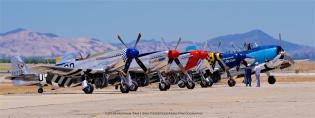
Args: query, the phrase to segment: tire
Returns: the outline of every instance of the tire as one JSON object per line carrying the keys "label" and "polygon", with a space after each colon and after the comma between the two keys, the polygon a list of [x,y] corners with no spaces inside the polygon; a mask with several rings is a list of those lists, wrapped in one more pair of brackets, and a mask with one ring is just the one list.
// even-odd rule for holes
{"label": "tire", "polygon": [[129,93],[129,87],[126,83],[122,83],[120,86],[120,91],[123,93]]}
{"label": "tire", "polygon": [[275,84],[276,80],[274,76],[269,76],[268,79],[268,83],[271,84]]}
{"label": "tire", "polygon": [[98,89],[103,88],[104,82],[104,80],[100,78],[96,78],[98,79],[95,79],[95,85],[96,89]]}
{"label": "tire", "polygon": [[195,85],[195,84],[192,80],[191,82],[187,82],[186,86],[187,86],[188,89],[194,89]]}
{"label": "tire", "polygon": [[139,87],[137,82],[133,81],[132,80],[132,85],[129,87],[130,91],[137,91],[138,87]]}
{"label": "tire", "polygon": [[227,83],[228,83],[229,87],[231,87],[235,86],[236,83],[234,79],[229,79]]}
{"label": "tire", "polygon": [[143,86],[148,86],[150,84],[150,80],[146,75],[143,80]]}
{"label": "tire", "polygon": [[163,82],[161,82],[160,81],[159,86],[160,91],[166,91],[167,89],[167,83]]}
{"label": "tire", "polygon": [[204,80],[201,80],[200,85],[202,88],[206,88],[208,86],[208,82]]}
{"label": "tire", "polygon": [[94,88],[92,84],[88,83],[87,88],[86,86],[83,90],[85,94],[92,94],[94,90]]}
{"label": "tire", "polygon": [[175,79],[174,75],[169,75],[169,76],[168,80],[170,84],[175,84],[176,82],[176,77]]}
{"label": "tire", "polygon": [[43,93],[43,88],[39,88],[38,91],[38,93]]}
{"label": "tire", "polygon": [[185,85],[185,81],[181,80],[178,82],[178,86],[181,88],[185,88],[186,84]]}

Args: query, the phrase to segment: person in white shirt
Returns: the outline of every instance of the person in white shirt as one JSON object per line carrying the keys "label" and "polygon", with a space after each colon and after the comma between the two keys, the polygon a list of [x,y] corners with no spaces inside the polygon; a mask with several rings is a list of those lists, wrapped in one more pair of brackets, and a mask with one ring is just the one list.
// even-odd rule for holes
{"label": "person in white shirt", "polygon": [[257,83],[256,87],[260,87],[260,76],[261,68],[258,62],[255,63],[255,69],[254,67],[256,78],[256,85]]}

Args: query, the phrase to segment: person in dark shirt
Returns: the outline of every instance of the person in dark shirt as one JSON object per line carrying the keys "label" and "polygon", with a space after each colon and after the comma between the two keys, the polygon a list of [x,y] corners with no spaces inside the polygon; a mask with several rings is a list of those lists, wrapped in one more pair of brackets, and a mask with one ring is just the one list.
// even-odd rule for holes
{"label": "person in dark shirt", "polygon": [[246,87],[249,86],[251,87],[251,80],[252,82],[251,76],[252,70],[249,64],[248,67],[245,68],[244,79],[246,81],[244,81],[246,85]]}

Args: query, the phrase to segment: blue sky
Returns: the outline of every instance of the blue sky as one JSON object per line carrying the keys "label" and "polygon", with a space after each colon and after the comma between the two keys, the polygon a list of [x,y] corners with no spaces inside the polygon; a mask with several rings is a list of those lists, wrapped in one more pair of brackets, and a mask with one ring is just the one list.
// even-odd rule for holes
{"label": "blue sky", "polygon": [[158,39],[161,35],[167,40],[177,40],[180,35],[185,40],[204,40],[223,35],[237,33],[241,33],[256,29],[260,29],[277,38],[277,33],[282,31],[283,39],[295,43],[309,45],[315,45],[315,4],[314,0],[270,0],[264,1],[260,0],[256,1],[250,0],[212,0],[208,1],[202,0],[183,1],[177,0],[164,0],[160,1],[156,0],[136,0],[132,2],[125,0],[115,0],[109,1],[93,0],[25,0],[21,1],[17,0],[0,0],[0,32],[6,32],[18,28],[23,28],[30,29],[37,32],[46,32],[53,33],[68,38],[73,37],[92,37],[100,39],[106,42],[119,42],[114,37],[117,32],[121,33],[123,39],[129,41],[134,40],[138,32],[143,32],[143,39]]}

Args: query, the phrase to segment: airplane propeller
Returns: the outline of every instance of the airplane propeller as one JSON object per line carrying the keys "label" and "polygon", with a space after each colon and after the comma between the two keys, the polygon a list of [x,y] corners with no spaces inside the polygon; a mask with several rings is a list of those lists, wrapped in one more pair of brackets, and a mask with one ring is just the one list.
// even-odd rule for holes
{"label": "airplane propeller", "polygon": [[132,64],[133,59],[135,59],[138,65],[142,68],[144,72],[147,72],[148,69],[146,67],[138,57],[139,57],[139,51],[136,47],[139,42],[140,39],[142,35],[140,34],[142,33],[139,33],[136,41],[133,47],[128,47],[124,42],[120,36],[121,35],[117,34],[117,37],[123,45],[127,48],[125,53],[126,55],[126,60],[125,65],[123,71],[125,73],[127,73],[129,69],[131,62]]}
{"label": "airplane propeller", "polygon": [[171,64],[175,61],[175,62],[179,67],[182,71],[184,71],[184,67],[181,63],[178,58],[180,54],[178,50],[177,49],[181,41],[181,37],[179,37],[179,38],[176,45],[174,49],[172,49],[169,47],[167,45],[163,37],[161,37],[161,40],[164,45],[168,48],[168,60],[169,58],[168,63],[168,68],[166,69],[169,69]]}

